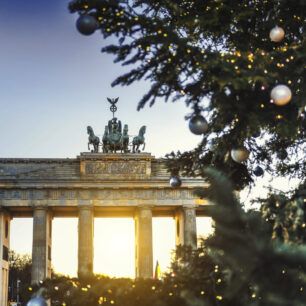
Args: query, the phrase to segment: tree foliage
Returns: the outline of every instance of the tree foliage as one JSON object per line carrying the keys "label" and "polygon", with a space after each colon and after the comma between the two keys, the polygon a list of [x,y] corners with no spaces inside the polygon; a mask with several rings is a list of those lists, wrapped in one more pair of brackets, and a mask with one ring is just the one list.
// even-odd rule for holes
{"label": "tree foliage", "polygon": [[[200,144],[195,150],[175,155],[178,167],[189,175],[198,174],[202,175],[204,168],[209,165],[221,170],[230,176],[237,190],[252,182],[252,164],[257,163],[271,173],[301,177],[305,177],[305,161],[303,153],[305,134],[305,79],[306,55],[305,22],[306,3],[302,0],[242,0],[206,0],[176,1],[162,0],[158,1],[142,0],[76,0],[69,3],[70,11],[82,14],[90,14],[95,17],[104,38],[112,37],[112,44],[104,46],[102,51],[113,54],[116,62],[132,66],[131,71],[117,78],[112,85],[128,85],[140,79],[147,79],[152,83],[151,88],[137,105],[140,110],[147,103],[152,106],[157,98],[178,100],[182,99],[192,108],[192,115],[202,112],[209,121],[209,127]],[[270,92],[278,84],[285,84],[290,87],[293,97],[287,105],[281,106],[271,103]],[[242,145],[246,146],[251,152],[249,165],[236,163],[229,157],[230,150]],[[285,29],[285,38],[279,42],[272,42],[269,37],[270,30],[277,25]],[[208,150],[207,143],[211,138],[214,142],[214,151]]]}
{"label": "tree foliage", "polygon": [[13,300],[17,301],[17,293],[19,292],[21,298],[21,302],[26,302],[30,298],[31,294],[28,289],[31,282],[31,275],[32,261],[30,255],[26,254],[21,255],[17,253],[12,249],[9,253],[9,278],[8,282],[9,290],[9,300],[13,299]]}

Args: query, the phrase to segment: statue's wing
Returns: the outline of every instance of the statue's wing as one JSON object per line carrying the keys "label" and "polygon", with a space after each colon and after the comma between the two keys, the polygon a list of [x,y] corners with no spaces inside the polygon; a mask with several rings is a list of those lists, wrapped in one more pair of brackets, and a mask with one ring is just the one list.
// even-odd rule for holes
{"label": "statue's wing", "polygon": [[122,125],[120,120],[119,119],[118,125],[118,129],[120,133],[121,135],[122,133]]}
{"label": "statue's wing", "polygon": [[117,103],[119,99],[119,98],[118,96],[115,100],[114,98],[114,103]]}
{"label": "statue's wing", "polygon": [[112,100],[109,98],[106,99],[111,103],[112,103]]}

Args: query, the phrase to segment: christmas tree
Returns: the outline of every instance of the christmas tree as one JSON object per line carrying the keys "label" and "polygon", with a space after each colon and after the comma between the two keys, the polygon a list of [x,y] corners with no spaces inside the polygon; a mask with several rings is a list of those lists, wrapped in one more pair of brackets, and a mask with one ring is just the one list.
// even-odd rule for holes
{"label": "christmas tree", "polygon": [[[192,112],[187,118],[192,132],[204,135],[201,144],[191,152],[172,154],[180,171],[188,175],[202,175],[205,167],[212,166],[226,173],[231,179],[236,189],[241,189],[252,181],[252,175],[261,175],[264,169],[272,175],[288,175],[300,178],[305,177],[305,160],[302,152],[305,135],[305,91],[304,87],[306,58],[305,25],[306,2],[302,0],[262,1],[209,0],[205,1],[157,1],[79,0],[70,2],[70,11],[81,14],[76,24],[80,32],[87,35],[99,30],[104,38],[115,37],[117,44],[107,45],[107,39],[102,51],[113,54],[116,62],[132,66],[131,71],[117,78],[112,85],[128,85],[138,80],[145,79],[150,80],[152,87],[139,102],[138,109],[144,108],[145,104],[153,105],[157,98],[183,100],[189,105]],[[248,164],[243,163],[248,158]]]}
{"label": "christmas tree", "polygon": [[[306,99],[304,82],[306,77],[305,0],[225,0],[161,1],[123,0],[76,0],[69,3],[70,11],[79,13],[77,28],[85,36],[99,30],[105,39],[102,51],[114,55],[115,61],[132,67],[130,71],[114,80],[113,85],[129,85],[141,79],[149,80],[151,87],[138,104],[138,109],[151,105],[158,99],[182,100],[190,107],[191,113],[186,116],[191,132],[202,136],[198,147],[188,152],[169,153],[167,164],[174,183],[179,185],[178,175],[201,176],[210,182],[209,187],[198,190],[198,195],[209,199],[215,204],[211,210],[211,214],[215,221],[215,232],[196,253],[189,250],[178,250],[173,267],[174,274],[167,275],[163,283],[151,280],[146,282],[111,284],[104,279],[102,288],[95,290],[80,285],[73,301],[81,300],[81,294],[90,291],[85,304],[109,302],[124,305],[276,305],[306,305],[305,289],[306,281],[305,216],[305,132],[306,128],[305,109]],[[234,190],[240,190],[252,183],[255,176],[261,176],[264,172],[274,175],[300,178],[300,187],[288,194],[271,192],[267,199],[261,199],[261,210],[245,212],[234,195]],[[111,299],[105,295],[115,293],[117,298]],[[107,37],[112,37],[112,45],[107,44]]]}

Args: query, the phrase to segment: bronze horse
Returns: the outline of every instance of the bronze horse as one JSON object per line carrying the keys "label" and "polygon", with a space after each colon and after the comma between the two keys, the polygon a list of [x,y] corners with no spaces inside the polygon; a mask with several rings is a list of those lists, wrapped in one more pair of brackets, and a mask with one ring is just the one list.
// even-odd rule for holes
{"label": "bronze horse", "polygon": [[143,149],[141,150],[144,150],[145,146],[145,140],[144,135],[146,131],[146,126],[142,126],[139,131],[139,135],[133,138],[132,144],[133,146],[133,153],[138,152],[139,152],[139,147],[142,143],[143,145]]}
{"label": "bronze horse", "polygon": [[89,134],[88,141],[88,150],[90,150],[90,144],[92,144],[94,148],[94,153],[98,153],[100,140],[99,137],[98,137],[95,135],[93,130],[91,126],[87,126],[87,133]]}

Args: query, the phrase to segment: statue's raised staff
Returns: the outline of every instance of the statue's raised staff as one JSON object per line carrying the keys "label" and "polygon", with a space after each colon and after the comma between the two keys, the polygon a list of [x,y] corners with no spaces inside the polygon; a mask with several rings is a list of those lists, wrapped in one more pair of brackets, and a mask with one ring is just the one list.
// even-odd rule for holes
{"label": "statue's raised staff", "polygon": [[92,127],[91,126],[87,126],[87,133],[89,134],[88,141],[88,150],[90,150],[90,145],[93,145],[94,150],[93,151],[94,153],[98,153],[99,149],[99,145],[100,141],[99,137],[95,135]]}
{"label": "statue's raised staff", "polygon": [[139,131],[139,135],[133,138],[132,144],[133,146],[133,153],[138,152],[139,152],[139,146],[143,144],[143,151],[145,148],[145,140],[144,135],[146,131],[146,126],[142,126]]}

